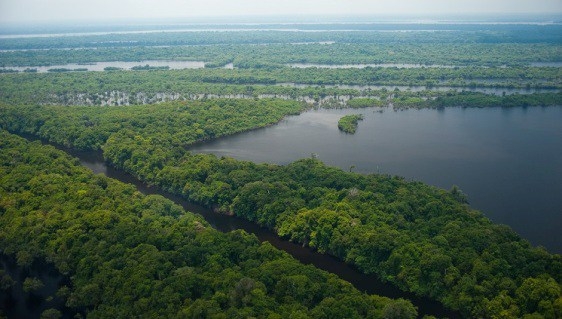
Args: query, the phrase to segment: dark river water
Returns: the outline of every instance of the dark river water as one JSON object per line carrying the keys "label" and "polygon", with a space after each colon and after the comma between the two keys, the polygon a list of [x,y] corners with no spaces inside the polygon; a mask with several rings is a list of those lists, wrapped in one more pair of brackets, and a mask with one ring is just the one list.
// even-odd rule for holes
{"label": "dark river water", "polygon": [[239,218],[216,213],[210,209],[187,201],[179,196],[165,192],[153,187],[149,187],[130,175],[105,164],[101,153],[75,151],[59,147],[74,156],[80,159],[81,164],[89,168],[96,173],[101,173],[107,176],[136,186],[139,191],[145,194],[159,194],[182,206],[185,210],[202,215],[214,228],[224,232],[240,229],[256,235],[260,241],[267,241],[277,248],[285,251],[304,264],[312,264],[318,268],[335,274],[354,285],[358,290],[371,294],[376,294],[393,298],[402,298],[409,299],[418,309],[419,319],[425,315],[432,315],[441,318],[460,318],[460,314],[443,307],[441,303],[425,298],[421,298],[413,294],[402,291],[392,285],[382,282],[374,275],[366,275],[355,268],[331,256],[318,253],[310,248],[299,245],[280,238],[271,231],[246,220]]}
{"label": "dark river water", "polygon": [[[100,173],[123,182],[135,185],[139,191],[145,194],[154,194],[161,195],[182,206],[185,210],[202,215],[214,228],[224,232],[240,229],[256,235],[260,241],[267,241],[277,248],[283,250],[304,264],[311,264],[321,269],[335,274],[354,285],[358,290],[371,294],[376,294],[392,298],[402,298],[409,299],[418,309],[419,319],[426,315],[431,315],[441,318],[461,318],[460,313],[444,308],[440,302],[417,296],[400,290],[394,286],[381,281],[374,275],[366,275],[355,268],[331,256],[318,253],[313,250],[280,238],[271,231],[246,220],[239,218],[216,213],[210,209],[187,201],[180,197],[146,185],[131,175],[116,169],[105,164],[101,152],[81,152],[54,145],[58,148],[65,151],[79,159],[81,164],[89,168],[95,173]],[[22,281],[27,276],[39,277],[45,284],[45,288],[40,291],[40,296],[22,292],[21,284],[17,284],[7,291],[0,290],[0,307],[9,318],[37,318],[42,311],[50,307],[59,309],[65,318],[72,318],[77,312],[65,307],[61,301],[45,302],[45,297],[56,293],[57,289],[63,284],[69,285],[68,279],[59,274],[52,264],[35,262],[30,276],[29,271],[17,266],[13,257],[0,254],[0,265],[16,280]],[[36,140],[33,136],[24,136],[29,139]]]}
{"label": "dark river water", "polygon": [[[562,253],[562,134],[562,107],[498,108],[456,108],[396,111],[385,109],[339,110],[316,110],[287,118],[277,125],[211,141],[191,148],[193,152],[209,153],[252,161],[285,164],[315,154],[328,165],[363,173],[378,172],[403,176],[410,180],[417,180],[446,189],[456,184],[468,195],[471,206],[480,210],[495,222],[509,225],[534,245],[541,245],[554,253]],[[339,117],[351,113],[360,113],[364,116],[355,135],[344,134],[337,129]]]}

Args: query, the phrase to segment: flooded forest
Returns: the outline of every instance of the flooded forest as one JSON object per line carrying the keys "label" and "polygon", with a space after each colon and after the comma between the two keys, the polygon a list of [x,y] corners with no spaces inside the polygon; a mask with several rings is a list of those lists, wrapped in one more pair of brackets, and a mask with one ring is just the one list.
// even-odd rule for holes
{"label": "flooded forest", "polygon": [[0,30],[0,318],[562,318],[562,80],[562,23],[548,20],[386,21],[348,19],[343,21],[178,24],[66,26],[37,29],[19,28]]}

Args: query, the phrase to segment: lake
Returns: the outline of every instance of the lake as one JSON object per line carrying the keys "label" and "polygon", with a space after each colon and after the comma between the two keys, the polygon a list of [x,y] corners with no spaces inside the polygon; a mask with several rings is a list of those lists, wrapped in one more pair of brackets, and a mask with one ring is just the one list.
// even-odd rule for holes
{"label": "lake", "polygon": [[[456,184],[468,195],[471,206],[478,209],[495,222],[509,225],[533,244],[545,246],[550,252],[562,253],[562,178],[562,106],[558,107],[514,108],[455,108],[394,111],[390,108],[352,110],[348,109],[308,111],[298,116],[291,116],[273,126],[218,139],[194,146],[190,150],[197,153],[209,153],[257,162],[285,164],[315,154],[326,164],[361,173],[383,173],[403,176],[409,180],[417,180],[446,189]],[[365,117],[354,136],[338,131],[337,122],[341,116],[360,112]]]}

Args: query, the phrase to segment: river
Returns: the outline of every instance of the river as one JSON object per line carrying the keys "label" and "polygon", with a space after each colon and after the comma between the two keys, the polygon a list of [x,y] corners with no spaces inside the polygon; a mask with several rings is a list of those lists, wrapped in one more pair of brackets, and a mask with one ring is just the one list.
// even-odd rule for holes
{"label": "river", "polygon": [[[145,194],[159,194],[182,206],[185,210],[202,215],[214,228],[224,232],[240,229],[256,235],[260,241],[267,241],[277,248],[283,250],[304,264],[312,264],[318,268],[335,274],[354,285],[358,290],[371,294],[376,294],[393,298],[402,298],[409,299],[418,309],[419,319],[426,315],[432,315],[441,318],[460,318],[460,313],[444,308],[439,302],[402,291],[390,284],[384,283],[374,275],[366,275],[355,268],[331,256],[319,253],[307,247],[290,242],[279,237],[271,231],[241,218],[216,213],[211,209],[189,202],[179,196],[162,191],[154,187],[147,186],[131,175],[106,165],[100,152],[82,152],[55,145],[58,148],[78,158],[81,164],[89,168],[95,173],[99,173],[118,180],[135,185],[139,191]],[[29,139],[37,139],[30,136],[24,136]]]}
{"label": "river", "polygon": [[[394,111],[390,108],[353,110],[315,110],[287,118],[277,125],[213,140],[190,148],[192,152],[213,154],[258,162],[286,164],[314,153],[326,164],[362,173],[384,173],[403,176],[409,180],[416,180],[447,189],[457,184],[468,196],[470,204],[495,222],[508,225],[534,245],[541,245],[554,253],[562,253],[562,195],[562,106],[526,108],[455,108]],[[364,116],[355,135],[349,135],[338,131],[337,122],[342,115],[360,113]]]}
{"label": "river", "polygon": [[[562,128],[559,124],[562,117],[562,106],[556,107],[514,108],[455,108],[395,111],[389,108],[314,110],[290,117],[273,126],[218,139],[191,148],[195,152],[207,152],[260,162],[272,162],[283,164],[315,154],[327,164],[362,173],[380,172],[404,176],[408,179],[419,180],[444,188],[457,185],[467,193],[472,206],[483,210],[486,215],[496,222],[507,224],[533,243],[543,245],[552,252],[562,252],[562,239],[558,231],[562,228],[562,161]],[[66,151],[79,158],[81,163],[95,172],[132,184],[145,194],[160,194],[183,206],[186,210],[200,214],[219,231],[242,229],[287,252],[300,261],[333,273],[348,281],[361,291],[396,298],[400,297],[410,299],[418,307],[420,315],[431,314],[440,317],[457,318],[459,314],[443,308],[440,303],[403,292],[334,258],[279,238],[272,232],[240,218],[218,214],[209,209],[188,202],[179,197],[145,185],[126,173],[105,165],[101,153]],[[337,128],[337,121],[342,115],[360,112],[364,116],[355,135],[341,133]]]}
{"label": "river", "polygon": [[[130,70],[134,67],[139,66],[144,66],[148,65],[152,67],[168,67],[173,70],[190,69],[200,69],[205,67],[205,62],[201,61],[183,61],[161,60],[143,60],[141,61],[118,61],[96,62],[81,64],[74,63],[61,65],[41,66],[26,66],[0,67],[0,70],[14,70],[20,72],[26,72],[26,70],[36,70],[37,73],[46,73],[53,69],[61,69],[74,70],[78,69],[86,71],[105,71],[105,68],[118,68],[126,70]],[[229,63],[222,68],[233,69],[233,63]]]}

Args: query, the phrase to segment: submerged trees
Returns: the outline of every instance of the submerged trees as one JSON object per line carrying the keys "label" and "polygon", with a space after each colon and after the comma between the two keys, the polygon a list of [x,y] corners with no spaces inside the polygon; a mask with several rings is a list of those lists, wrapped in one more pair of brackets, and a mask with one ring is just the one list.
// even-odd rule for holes
{"label": "submerged trees", "polygon": [[[470,92],[439,92],[436,88],[562,89],[562,68],[533,63],[560,63],[560,25],[507,25],[432,25],[443,32],[347,32],[332,24],[327,32],[171,32],[93,35],[84,37],[0,39],[0,59],[6,68],[0,79],[0,114],[0,127],[14,132],[30,134],[76,149],[102,149],[106,162],[135,175],[143,181],[228,214],[234,214],[276,231],[280,236],[333,255],[405,290],[436,299],[467,317],[490,318],[531,317],[562,318],[562,257],[532,246],[506,226],[496,225],[469,206],[458,188],[447,191],[392,176],[355,174],[326,166],[315,158],[300,160],[285,166],[253,163],[185,152],[186,145],[275,123],[286,115],[299,113],[307,107],[304,103],[269,98],[298,99],[314,102],[327,99],[331,105],[357,107],[392,105],[397,108],[461,106],[465,107],[560,105],[562,92],[500,96]],[[69,306],[83,309],[93,317],[213,317],[412,318],[417,314],[410,302],[363,295],[334,276],[300,264],[269,245],[244,232],[218,233],[203,220],[157,196],[144,196],[131,187],[88,172],[63,153],[0,132],[0,252],[14,255],[19,265],[26,266],[39,259],[51,262],[59,271],[72,277],[72,286],[60,289]],[[10,67],[105,61],[165,60],[207,61],[206,68],[194,70],[159,70],[147,64],[132,72],[110,68],[105,72],[12,72]],[[290,63],[334,64],[404,64],[357,68],[289,67]],[[435,90],[388,90],[375,85],[421,86]],[[359,118],[344,119],[343,129],[353,131]],[[12,286],[15,282],[0,270],[2,288]],[[25,286],[34,290],[41,284],[30,277]],[[409,24],[392,26],[398,29],[427,27]],[[371,30],[382,26],[367,24],[354,27]],[[58,316],[56,311],[46,311],[44,316]],[[217,69],[231,62],[233,69]],[[246,99],[211,99],[218,96]],[[52,67],[53,71],[69,71],[64,68]]]}

